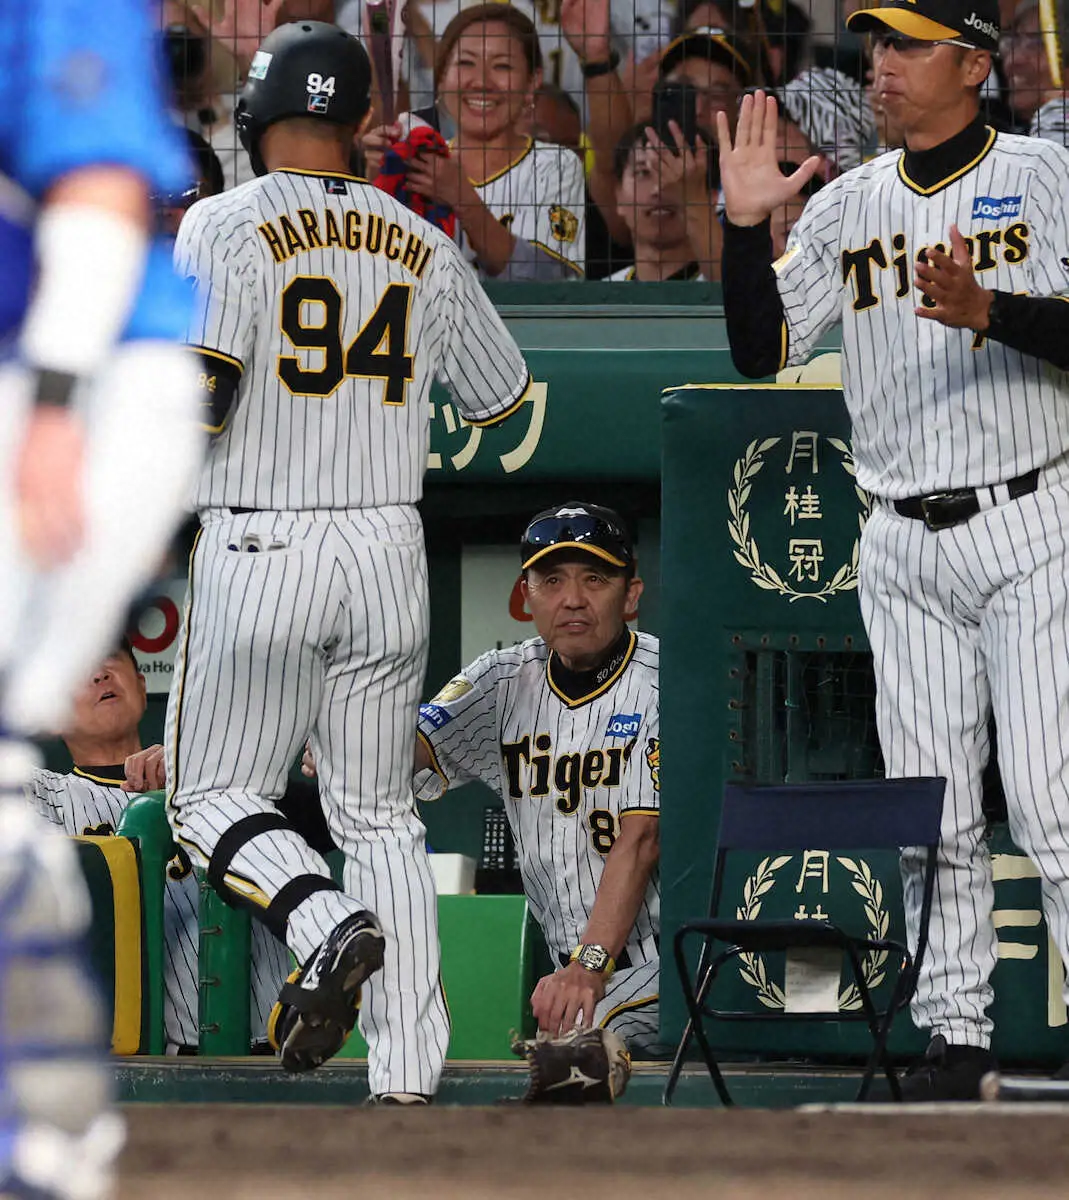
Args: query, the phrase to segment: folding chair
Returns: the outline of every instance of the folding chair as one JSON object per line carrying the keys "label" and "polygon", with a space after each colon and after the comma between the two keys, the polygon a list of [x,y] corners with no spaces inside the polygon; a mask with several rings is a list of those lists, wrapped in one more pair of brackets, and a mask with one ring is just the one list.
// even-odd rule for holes
{"label": "folding chair", "polygon": [[[874,1042],[857,1095],[859,1101],[866,1099],[877,1067],[882,1067],[895,1101],[902,1095],[886,1049],[893,1020],[913,995],[928,935],[945,784],[943,777],[752,787],[727,784],[722,808],[709,918],[684,923],[674,934],[674,955],[689,1018],[674,1059],[664,1093],[664,1104],[670,1104],[691,1040],[696,1040],[722,1104],[733,1104],[703,1024],[705,1019],[735,1020],[866,1021]],[[917,952],[914,958],[902,942],[849,932],[830,920],[723,919],[719,916],[727,856],[734,851],[795,853],[809,849],[897,850],[918,845],[927,849]],[[708,998],[721,966],[745,952],[773,952],[805,947],[836,949],[846,955],[860,999],[861,1011],[795,1012],[742,1012],[714,1008]],[[866,954],[888,951],[888,967],[896,956],[898,964],[886,1009],[877,1010],[862,966]],[[685,952],[685,942],[695,936],[703,939],[693,983]],[[727,947],[713,954],[717,942]]]}

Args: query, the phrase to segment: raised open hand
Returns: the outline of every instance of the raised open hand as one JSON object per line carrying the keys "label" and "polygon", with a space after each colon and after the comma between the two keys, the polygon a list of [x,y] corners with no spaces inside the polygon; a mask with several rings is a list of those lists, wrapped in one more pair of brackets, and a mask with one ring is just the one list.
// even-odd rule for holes
{"label": "raised open hand", "polygon": [[656,155],[655,169],[662,195],[668,194],[672,199],[684,206],[697,203],[709,204],[708,147],[699,134],[695,139],[693,150],[685,140],[679,124],[673,120],[668,123],[674,145],[666,144],[651,126],[645,129],[649,153]]}
{"label": "raised open hand", "polygon": [[733,141],[726,113],[717,112],[717,126],[720,157],[721,182],[728,220],[738,226],[756,225],[767,218],[778,207],[796,195],[818,170],[822,161],[819,156],[810,156],[790,175],[783,175],[778,164],[777,127],[778,117],[776,99],[760,90],[743,98]]}
{"label": "raised open hand", "polygon": [[561,0],[559,20],[562,33],[570,46],[584,61],[601,62],[608,59],[611,51],[610,30],[610,0]]}

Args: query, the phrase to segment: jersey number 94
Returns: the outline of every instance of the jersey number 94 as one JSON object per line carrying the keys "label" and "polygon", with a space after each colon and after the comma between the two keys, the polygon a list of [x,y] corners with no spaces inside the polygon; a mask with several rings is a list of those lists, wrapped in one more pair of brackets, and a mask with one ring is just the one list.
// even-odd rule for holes
{"label": "jersey number 94", "polygon": [[413,357],[406,350],[412,291],[411,284],[392,282],[385,290],[378,305],[346,349],[342,342],[343,300],[335,281],[323,276],[299,276],[286,287],[281,296],[280,328],[296,350],[317,351],[322,365],[311,370],[295,355],[279,355],[277,369],[279,378],[292,394],[328,398],[348,377],[384,380],[383,404],[397,406],[405,404],[407,384],[413,380]]}

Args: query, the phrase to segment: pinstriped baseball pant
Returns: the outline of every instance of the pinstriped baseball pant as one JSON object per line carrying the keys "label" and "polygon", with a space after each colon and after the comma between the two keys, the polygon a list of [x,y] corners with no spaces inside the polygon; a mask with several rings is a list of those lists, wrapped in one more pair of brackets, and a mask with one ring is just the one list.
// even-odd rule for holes
{"label": "pinstriped baseball pant", "polygon": [[[344,892],[317,891],[294,909],[287,924],[287,942],[299,961],[305,961],[336,923],[365,907],[378,915],[386,937],[385,967],[365,984],[359,1024],[368,1042],[371,1091],[435,1092],[448,1042],[448,1018],[440,988],[436,896],[424,842],[424,828],[414,812],[411,789],[415,720],[426,665],[427,579],[421,524],[414,510],[399,507],[373,510],[232,513],[215,509],[202,514],[203,531],[192,554],[186,624],[168,708],[168,776],[172,788],[170,815],[177,835],[204,867],[223,832],[243,816],[274,811],[273,799],[283,793],[287,772],[309,735],[315,752],[327,824],[345,859]],[[291,830],[271,830],[242,845],[228,868],[263,906],[291,879],[308,874],[329,875],[328,865]]]}
{"label": "pinstriped baseball pant", "polygon": [[[1063,962],[1069,961],[1069,581],[1069,485],[1057,481],[1033,494],[983,512],[962,525],[936,532],[879,504],[862,533],[859,600],[873,653],[877,685],[877,724],[888,776],[941,775],[948,779],[928,948],[913,1005],[915,1023],[958,1044],[988,1046],[993,1025],[986,1012],[993,996],[990,979],[997,957],[991,863],[983,837],[981,777],[989,755],[988,713],[994,711],[1011,835],[1040,871],[1045,914]],[[912,945],[916,944],[923,852],[906,850],[902,858],[907,926]]]}
{"label": "pinstriped baseball pant", "polygon": [[604,997],[595,1010],[594,1025],[610,1029],[624,1039],[633,1051],[640,1052],[655,1045],[659,1038],[659,959],[652,959],[633,967],[617,970],[609,980]]}

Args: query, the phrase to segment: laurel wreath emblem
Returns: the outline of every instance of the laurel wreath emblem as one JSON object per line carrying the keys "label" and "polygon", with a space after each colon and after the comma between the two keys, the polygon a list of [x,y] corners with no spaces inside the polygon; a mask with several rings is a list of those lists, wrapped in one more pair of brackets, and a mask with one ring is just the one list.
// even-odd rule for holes
{"label": "laurel wreath emblem", "polygon": [[[864,901],[864,914],[869,924],[869,936],[874,939],[886,938],[889,927],[889,915],[883,907],[884,892],[882,884],[865,861],[836,856],[836,861],[851,873],[851,885]],[[776,873],[791,861],[790,855],[763,858],[745,882],[743,889],[743,902],[736,910],[736,920],[756,920],[762,908],[762,898],[774,887]],[[769,1009],[785,1009],[785,995],[783,989],[769,978],[763,955],[752,952],[743,952],[738,957],[741,978],[756,990],[759,1001]],[[862,976],[870,990],[884,981],[887,950],[874,950],[867,953],[862,963]],[[858,1010],[861,1006],[860,992],[855,982],[851,982],[838,993],[838,1009],[842,1011]]]}
{"label": "laurel wreath emblem", "polygon": [[[756,870],[745,882],[743,892],[743,903],[736,911],[736,920],[755,920],[760,913],[762,905],[760,898],[774,886],[776,872],[791,861],[791,856],[778,856],[773,859],[765,858],[757,866]],[[782,988],[768,979],[766,967],[763,957],[755,952],[742,952],[738,958],[742,978],[757,990],[759,1000],[767,1007],[781,1009],[785,1008],[785,996]]]}
{"label": "laurel wreath emblem", "polygon": [[[735,544],[734,558],[750,572],[754,583],[760,588],[788,597],[791,603],[803,598],[815,599],[826,603],[829,596],[842,592],[855,590],[857,586],[860,542],[855,538],[850,560],[844,564],[817,591],[800,591],[784,580],[774,566],[762,559],[756,539],[751,535],[749,514],[747,507],[754,479],[764,466],[765,455],[783,439],[776,437],[751,442],[733,468],[733,484],[728,493],[728,505],[731,516],[728,522],[729,533]],[[872,499],[856,482],[856,469],[850,447],[841,439],[828,437],[827,441],[842,454],[841,466],[855,480],[854,487],[860,506],[859,519],[859,535],[871,511]]]}

